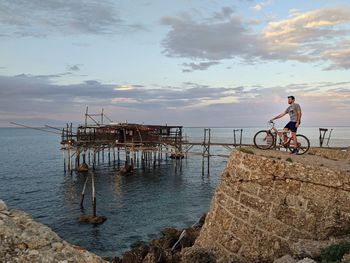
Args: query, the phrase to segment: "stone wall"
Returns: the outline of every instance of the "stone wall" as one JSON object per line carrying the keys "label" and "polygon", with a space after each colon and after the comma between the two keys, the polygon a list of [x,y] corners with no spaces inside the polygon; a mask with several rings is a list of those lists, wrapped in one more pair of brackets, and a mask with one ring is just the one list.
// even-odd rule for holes
{"label": "stone wall", "polygon": [[78,262],[101,263],[106,262],[99,257],[78,246],[75,246],[63,240],[54,232],[48,227],[32,220],[32,218],[25,213],[17,210],[9,210],[1,199],[0,201],[0,262],[5,262],[9,263],[16,262],[31,262],[52,263],[57,262],[61,263]]}
{"label": "stone wall", "polygon": [[312,154],[328,158],[328,159],[339,160],[350,160],[350,147],[349,147],[346,149],[341,150],[329,148],[324,147],[326,148],[310,148],[309,153],[310,154]]}
{"label": "stone wall", "polygon": [[196,246],[210,249],[215,251],[222,262],[271,262],[276,258],[289,253],[293,254],[293,245],[302,240],[326,240],[333,236],[335,237],[343,235],[349,230],[350,222],[350,172],[333,170],[325,167],[315,166],[269,158],[237,151],[232,154],[221,177],[221,181],[216,190],[206,220],[199,237],[196,242]]}

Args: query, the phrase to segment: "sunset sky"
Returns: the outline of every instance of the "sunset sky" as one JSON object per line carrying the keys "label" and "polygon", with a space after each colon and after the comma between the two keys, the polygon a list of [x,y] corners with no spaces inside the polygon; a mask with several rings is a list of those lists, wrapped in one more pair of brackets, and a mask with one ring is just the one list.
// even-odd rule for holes
{"label": "sunset sky", "polygon": [[[189,126],[211,126],[240,127],[264,125],[269,119],[285,110],[288,95],[294,95],[303,110],[302,124],[306,126],[350,125],[350,4],[348,0],[319,1],[313,0],[306,1],[268,0],[264,1],[244,0],[171,0],[69,0],[0,0],[0,127],[9,127],[11,121],[37,126],[46,124],[61,125],[68,121],[77,124],[83,122],[86,105],[93,112],[99,112],[103,108],[112,121],[153,124],[169,124]],[[278,122],[282,125],[288,121],[286,117]]]}

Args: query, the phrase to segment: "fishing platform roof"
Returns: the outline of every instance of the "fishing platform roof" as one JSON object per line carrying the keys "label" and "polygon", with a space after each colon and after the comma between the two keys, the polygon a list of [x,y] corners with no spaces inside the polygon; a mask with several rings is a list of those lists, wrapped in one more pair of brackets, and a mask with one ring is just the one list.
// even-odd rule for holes
{"label": "fishing platform roof", "polygon": [[148,130],[157,129],[162,129],[166,128],[170,129],[177,128],[181,128],[184,126],[179,126],[159,125],[149,125],[145,124],[127,123],[114,123],[112,122],[108,124],[92,125],[81,125],[78,127],[79,129],[84,128],[119,128],[134,129],[132,128],[139,129],[150,129]]}

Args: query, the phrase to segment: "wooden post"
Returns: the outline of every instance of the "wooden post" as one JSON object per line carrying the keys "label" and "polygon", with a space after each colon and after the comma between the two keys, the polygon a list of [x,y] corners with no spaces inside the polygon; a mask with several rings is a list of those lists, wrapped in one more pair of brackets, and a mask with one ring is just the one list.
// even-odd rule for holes
{"label": "wooden post", "polygon": [[113,145],[113,166],[115,169],[115,163],[116,159],[115,152],[115,148]]}
{"label": "wooden post", "polygon": [[72,161],[72,148],[70,144],[69,147],[69,165],[70,169],[69,167],[70,171],[71,176],[73,172]]}
{"label": "wooden post", "polygon": [[242,145],[242,137],[243,129],[240,129],[240,148]]}
{"label": "wooden post", "polygon": [[323,145],[324,140],[325,136],[325,135],[328,130],[327,128],[319,128],[319,143],[321,148]]}
{"label": "wooden post", "polygon": [[207,129],[204,129],[204,133],[203,144],[203,148],[202,163],[202,175],[204,175],[204,160],[205,156],[203,155],[205,155],[206,141],[206,135]]}
{"label": "wooden post", "polygon": [[110,165],[111,161],[111,159],[110,156],[111,158],[110,153],[110,144],[108,147],[108,165]]}
{"label": "wooden post", "polygon": [[65,155],[65,151],[63,148],[62,152],[64,163],[64,173],[66,173],[66,160]]}
{"label": "wooden post", "polygon": [[84,207],[84,201],[85,191],[88,179],[88,176],[87,176],[84,184],[82,193],[81,194],[81,201],[80,206],[82,210]]}
{"label": "wooden post", "polygon": [[117,152],[118,164],[118,168],[120,164],[120,149],[118,145]]}
{"label": "wooden post", "polygon": [[156,165],[156,153],[154,150],[153,157],[153,166],[155,169]]}
{"label": "wooden post", "polygon": [[93,217],[96,217],[96,199],[95,192],[94,177],[94,173],[92,173],[92,201],[93,213]]}
{"label": "wooden post", "polygon": [[207,152],[208,156],[207,157],[207,173],[209,176],[210,170],[210,150],[211,134],[211,129],[208,129],[208,143]]}
{"label": "wooden post", "polygon": [[93,154],[93,170],[95,170],[96,160],[96,150],[94,147]]}
{"label": "wooden post", "polygon": [[90,167],[91,164],[91,150],[89,147],[88,152],[88,163]]}

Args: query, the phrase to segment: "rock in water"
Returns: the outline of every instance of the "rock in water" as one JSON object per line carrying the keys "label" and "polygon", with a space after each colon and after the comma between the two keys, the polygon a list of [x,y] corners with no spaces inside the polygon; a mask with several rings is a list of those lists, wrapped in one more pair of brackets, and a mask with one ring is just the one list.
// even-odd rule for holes
{"label": "rock in water", "polygon": [[84,222],[94,224],[100,224],[104,223],[107,219],[106,217],[102,216],[83,215],[81,215],[79,219],[79,222]]}
{"label": "rock in water", "polygon": [[80,164],[77,170],[79,172],[88,172],[89,168],[87,164],[85,163],[81,163],[83,164]]}

